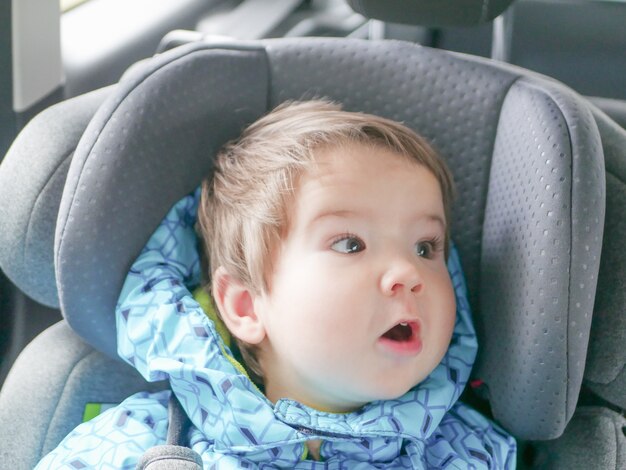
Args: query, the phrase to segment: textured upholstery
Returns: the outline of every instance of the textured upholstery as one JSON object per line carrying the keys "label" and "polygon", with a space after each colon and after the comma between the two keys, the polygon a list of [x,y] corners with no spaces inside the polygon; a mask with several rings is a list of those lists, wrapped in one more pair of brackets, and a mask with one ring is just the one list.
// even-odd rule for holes
{"label": "textured upholstery", "polygon": [[0,265],[7,276],[22,290],[34,299],[47,306],[59,307],[52,254],[54,231],[60,198],[71,158],[78,141],[94,112],[111,90],[103,89],[59,104],[47,109],[32,120],[19,135],[2,161],[2,170],[0,174],[0,199],[10,204],[0,204]]}
{"label": "textured upholstery", "polygon": [[[574,411],[581,385],[596,287],[602,232],[599,228],[604,223],[604,161],[588,157],[602,154],[598,132],[588,109],[578,107],[576,100],[568,100],[561,89],[547,85],[540,87],[529,79],[520,79],[511,89],[503,105],[491,170],[482,248],[481,307],[479,321],[482,350],[475,372],[489,384],[490,398],[494,412],[507,426],[513,426],[521,435],[533,438],[540,436],[558,437]],[[519,420],[529,409],[538,414],[537,422]],[[550,411],[556,405],[564,407],[564,413],[556,414]],[[574,128],[595,129],[588,133],[575,134]]]}
{"label": "textured upholstery", "polygon": [[553,441],[533,444],[536,449],[531,468],[557,470],[588,470],[592,469],[619,470],[626,468],[626,436],[623,430],[626,426],[626,419],[618,413],[599,407],[581,407],[575,414],[561,437]]}
{"label": "textured upholstery", "polygon": [[56,238],[56,264],[61,306],[70,325],[96,348],[115,355],[113,309],[126,271],[160,219],[174,201],[196,186],[211,167],[211,154],[227,139],[237,134],[243,125],[283,100],[322,96],[342,101],[347,109],[370,112],[400,120],[430,139],[449,163],[458,185],[458,201],[454,211],[453,235],[461,253],[484,352],[479,358],[476,371],[486,384],[496,418],[519,437],[542,439],[559,436],[573,413],[584,368],[600,254],[604,214],[604,168],[598,131],[586,104],[567,89],[534,75],[523,76],[521,71],[405,43],[322,39],[296,39],[237,45],[194,44],[161,55],[126,81],[97,113],[75,153],[61,206]]}
{"label": "textured upholstery", "polygon": [[622,409],[626,409],[626,349],[624,345],[624,337],[626,330],[626,252],[623,247],[626,236],[626,221],[623,215],[626,202],[626,131],[607,118],[601,111],[595,110],[595,118],[602,135],[606,166],[606,182],[607,188],[606,209],[607,213],[597,295],[594,310],[585,378],[587,385],[598,395]]}
{"label": "textured upholstery", "polygon": [[130,265],[171,204],[198,185],[202,176],[210,171],[213,153],[224,141],[237,135],[245,122],[251,121],[266,109],[267,74],[263,73],[265,54],[260,50],[229,51],[223,49],[213,53],[194,45],[158,57],[149,69],[142,69],[149,78],[140,75],[120,84],[118,91],[95,115],[77,149],[61,204],[59,219],[56,230],[56,267],[61,308],[72,327],[98,349],[116,357],[114,310],[118,295]]}
{"label": "textured upholstery", "polygon": [[369,18],[373,18],[388,22],[418,25],[434,27],[449,26],[470,26],[490,21],[500,14],[511,4],[513,0],[382,0],[348,0],[349,5],[356,11]]}

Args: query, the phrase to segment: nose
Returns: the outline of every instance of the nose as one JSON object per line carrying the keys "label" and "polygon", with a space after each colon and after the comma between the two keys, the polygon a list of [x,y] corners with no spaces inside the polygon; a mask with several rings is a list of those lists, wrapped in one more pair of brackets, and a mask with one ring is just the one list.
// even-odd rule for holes
{"label": "nose", "polygon": [[423,290],[423,280],[418,267],[415,263],[410,261],[398,259],[391,263],[381,278],[381,289],[384,294],[388,296],[395,295],[403,291],[418,293]]}

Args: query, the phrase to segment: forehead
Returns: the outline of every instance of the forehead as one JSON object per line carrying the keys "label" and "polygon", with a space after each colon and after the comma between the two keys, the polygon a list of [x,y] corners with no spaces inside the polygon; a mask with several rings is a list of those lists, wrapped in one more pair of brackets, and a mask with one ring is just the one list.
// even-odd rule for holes
{"label": "forehead", "polygon": [[291,205],[291,218],[296,215],[294,211],[313,212],[317,209],[323,211],[335,209],[339,206],[352,210],[367,212],[368,206],[379,205],[380,200],[398,201],[407,206],[407,210],[429,210],[443,214],[444,208],[440,184],[431,170],[411,158],[381,146],[350,143],[316,150],[313,163],[308,170],[302,173],[294,186],[295,201]]}
{"label": "forehead", "polygon": [[312,151],[314,165],[313,168],[325,169],[330,166],[348,162],[355,165],[369,165],[372,161],[367,157],[372,157],[381,162],[394,163],[419,164],[413,158],[395,151],[388,147],[378,143],[372,142],[363,142],[345,140],[332,144],[321,145]]}
{"label": "forehead", "polygon": [[321,147],[313,151],[313,162],[307,170],[300,177],[300,186],[311,182],[334,183],[348,183],[357,181],[361,178],[366,178],[372,183],[389,178],[397,178],[399,173],[406,173],[408,177],[403,179],[405,183],[411,180],[410,176],[417,178],[423,177],[426,172],[436,180],[436,177],[432,171],[412,157],[402,154],[382,145],[356,142],[346,142],[336,145]]}

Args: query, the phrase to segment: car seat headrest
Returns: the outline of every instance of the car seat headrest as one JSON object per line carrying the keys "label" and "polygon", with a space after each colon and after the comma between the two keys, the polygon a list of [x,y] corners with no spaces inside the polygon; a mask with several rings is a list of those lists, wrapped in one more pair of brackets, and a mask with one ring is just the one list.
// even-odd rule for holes
{"label": "car seat headrest", "polygon": [[403,0],[348,0],[348,4],[357,12],[367,17],[393,23],[398,23],[433,27],[456,26],[470,26],[491,21],[509,7],[513,0],[415,0],[408,1]]}
{"label": "car seat headrest", "polygon": [[121,83],[92,119],[76,149],[61,202],[56,230],[55,262],[59,298],[63,313],[72,327],[96,348],[116,357],[114,308],[123,282],[132,262],[144,245],[148,237],[172,203],[197,186],[212,167],[212,156],[222,144],[238,135],[245,125],[267,110],[267,92],[266,55],[261,48],[208,50],[197,45],[191,45],[158,57],[138,74]]}
{"label": "car seat headrest", "polygon": [[59,306],[53,261],[54,229],[62,192],[70,162],[77,144],[89,121],[111,89],[104,88],[61,103],[47,109],[32,119],[18,136],[2,161],[0,176],[0,201],[9,202],[0,206],[0,266],[13,283],[35,300],[44,305],[55,308]]}
{"label": "car seat headrest", "polygon": [[[345,108],[380,114],[401,121],[425,135],[447,157],[454,171],[473,183],[459,186],[462,195],[454,223],[464,229],[454,238],[460,249],[465,246],[464,268],[474,300],[479,267],[483,209],[472,211],[468,206],[484,206],[484,187],[502,100],[516,76],[496,69],[488,71],[467,67],[452,56],[409,44],[359,41],[305,40],[265,41],[265,49],[242,46],[226,48],[213,44],[194,44],[162,54],[140,68],[120,86],[96,114],[80,142],[71,165],[59,215],[56,240],[57,277],[61,304],[70,324],[97,348],[115,355],[114,338],[98,329],[104,327],[111,333],[115,325],[102,326],[100,316],[110,317],[111,298],[92,301],[81,285],[80,276],[91,276],[95,282],[113,257],[122,257],[125,265],[112,267],[118,286],[93,282],[90,288],[116,297],[128,267],[172,202],[195,187],[210,170],[212,154],[225,140],[238,134],[243,125],[285,100],[324,96],[342,102]],[[249,103],[260,103],[256,110],[240,117],[235,125],[224,120],[251,108]],[[123,257],[115,244],[133,245]],[[471,94],[459,89],[460,83],[473,83]],[[101,263],[85,263],[85,257],[104,257]],[[461,126],[446,124],[455,115]],[[455,71],[438,78],[440,69]],[[128,236],[138,236],[141,240],[131,241]],[[145,220],[154,208],[156,214]],[[84,198],[94,205],[85,205]]]}
{"label": "car seat headrest", "polygon": [[[458,198],[453,211],[452,233],[463,263],[480,342],[476,374],[485,381],[495,418],[519,437],[542,439],[558,436],[570,420],[582,381],[596,281],[601,245],[604,202],[604,168],[598,132],[589,111],[574,94],[551,81],[491,62],[398,42],[308,38],[225,44],[194,43],[159,55],[118,86],[89,124],[72,160],[61,202],[55,240],[55,263],[61,308],[69,324],[92,345],[112,356],[116,354],[114,308],[127,271],[170,206],[193,188],[210,172],[213,153],[227,140],[239,134],[243,126],[285,100],[325,97],[342,102],[346,110],[359,110],[401,121],[429,139],[447,161],[456,179]],[[595,213],[598,223],[586,224],[589,212]]]}

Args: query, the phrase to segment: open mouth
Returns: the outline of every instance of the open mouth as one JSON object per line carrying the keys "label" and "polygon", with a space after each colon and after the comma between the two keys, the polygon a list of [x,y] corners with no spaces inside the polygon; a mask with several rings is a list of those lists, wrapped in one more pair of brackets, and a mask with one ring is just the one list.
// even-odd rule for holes
{"label": "open mouth", "polygon": [[383,337],[393,341],[399,342],[403,342],[410,341],[413,336],[413,325],[408,322],[401,322],[390,329],[382,335]]}
{"label": "open mouth", "polygon": [[387,351],[391,352],[395,355],[407,356],[413,356],[419,353],[422,349],[422,343],[419,332],[420,328],[418,322],[400,322],[385,332],[379,339],[379,344]]}

